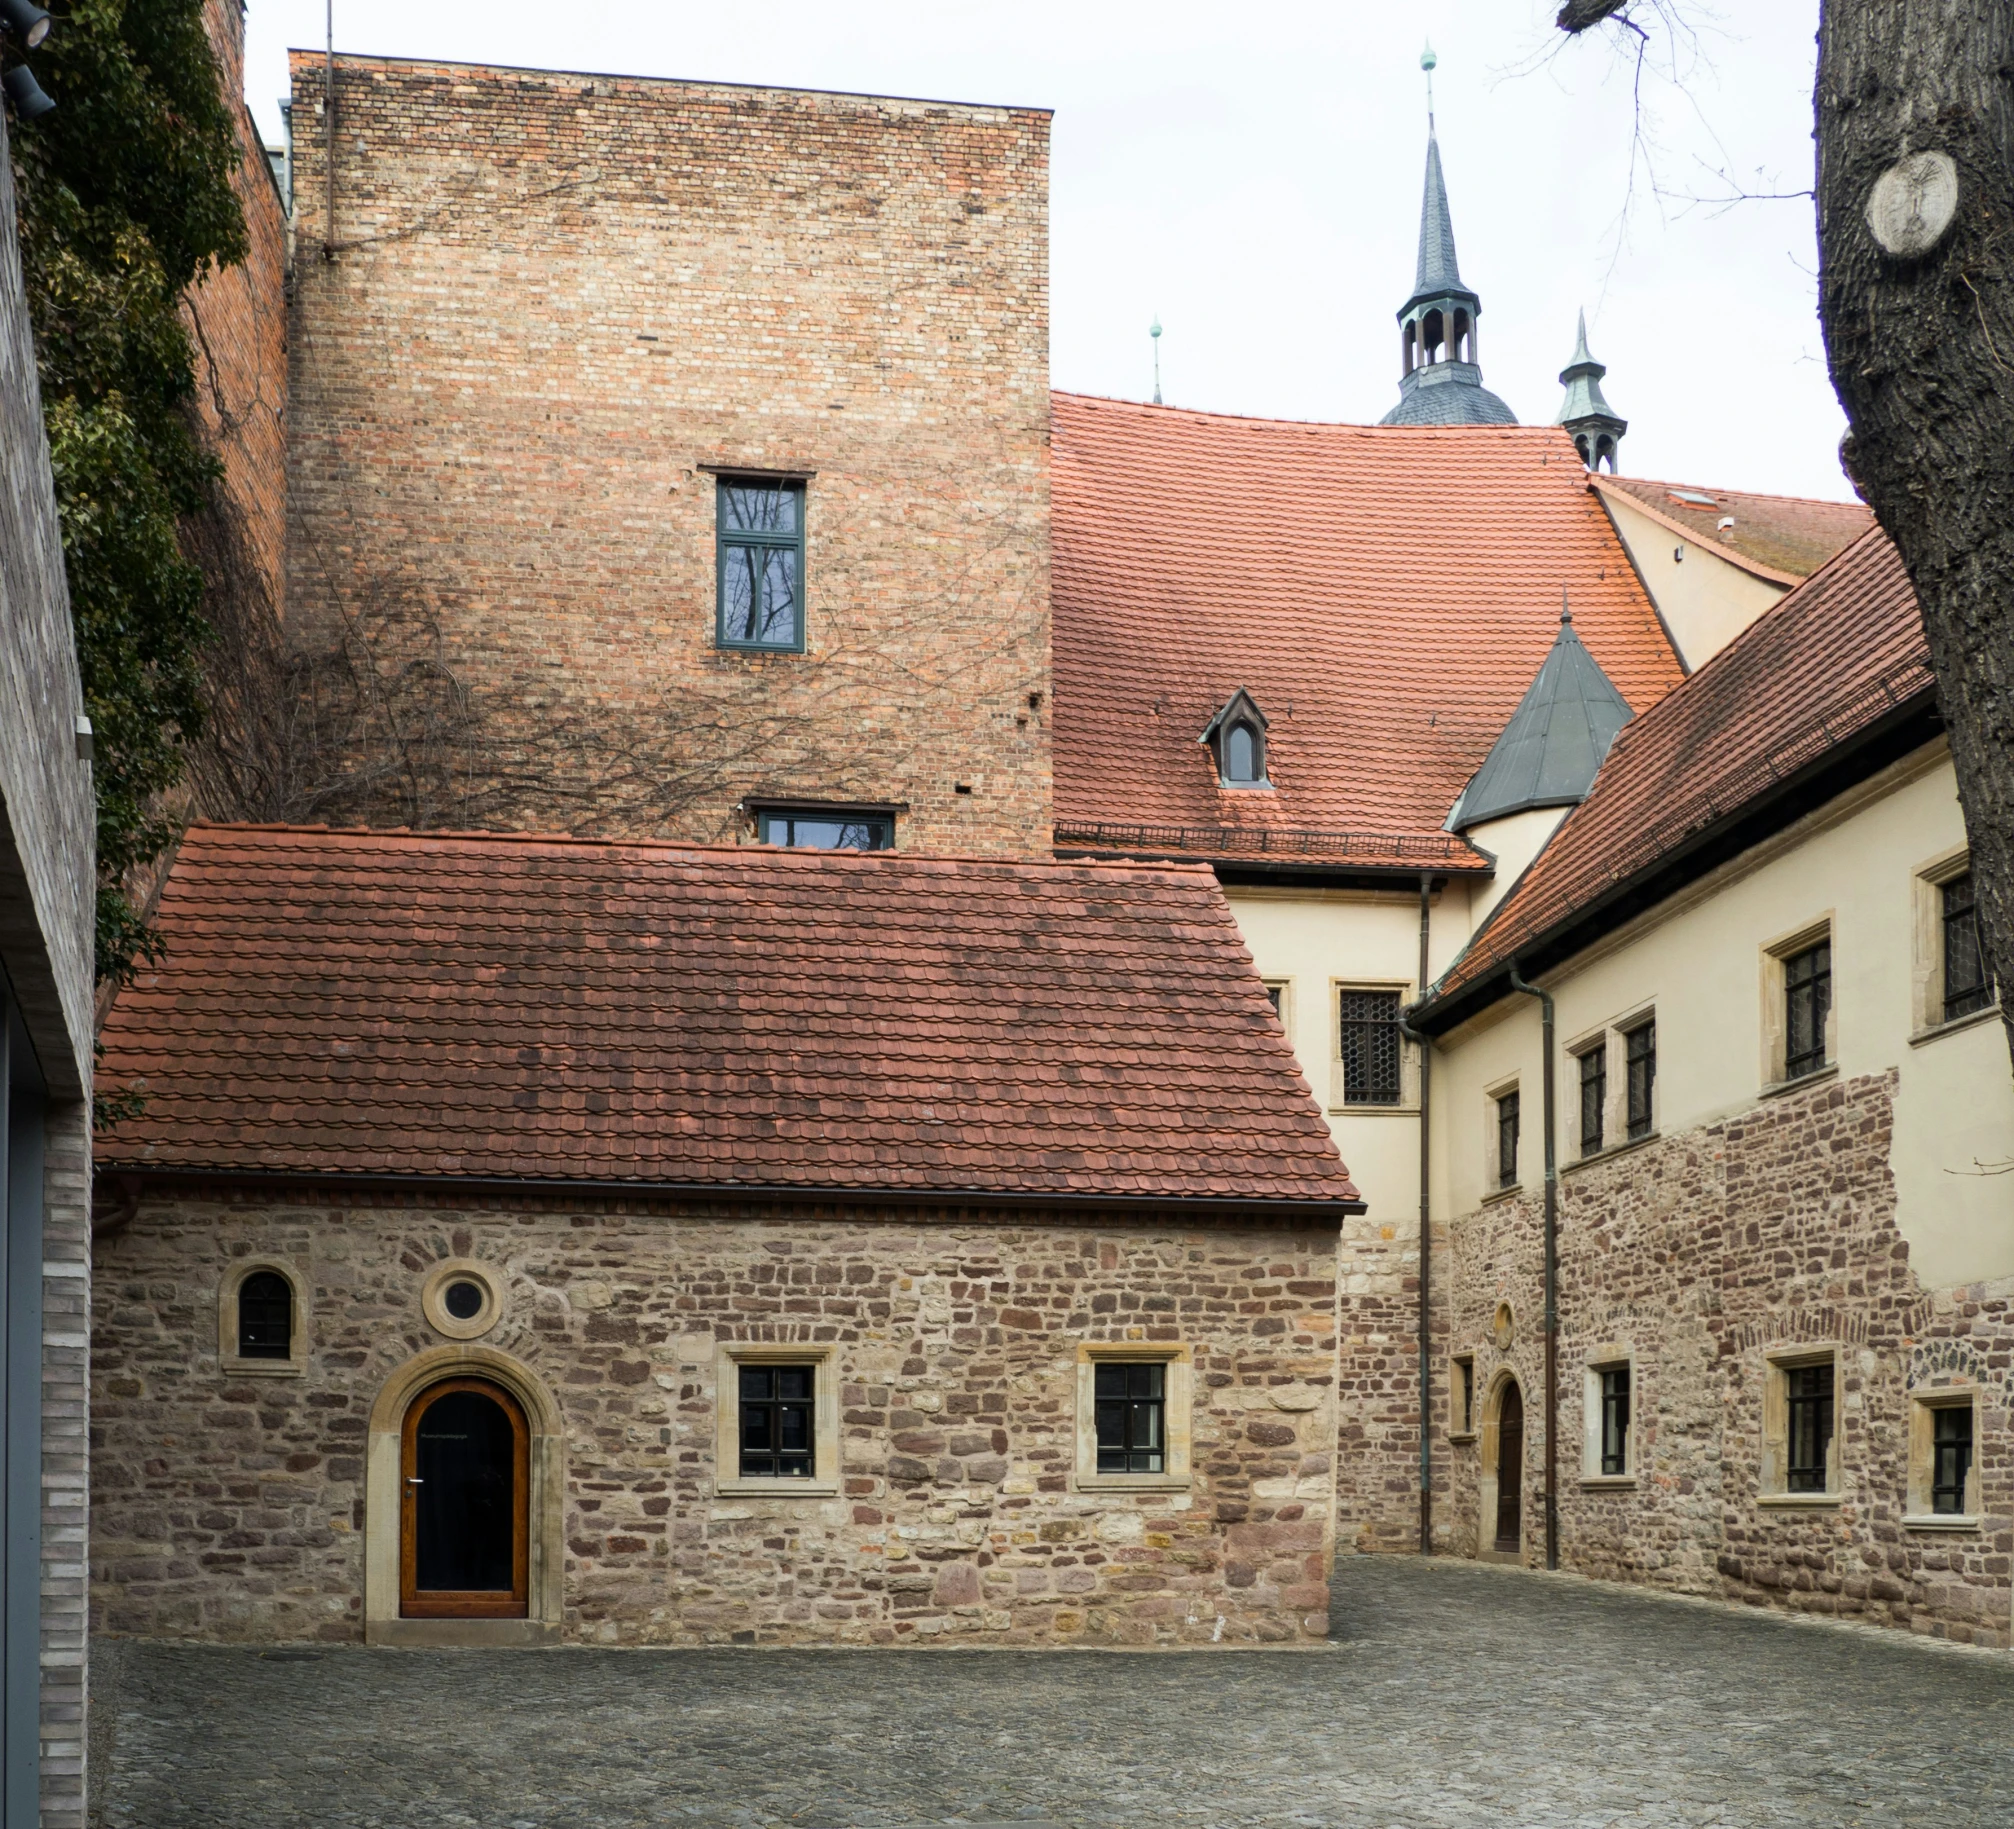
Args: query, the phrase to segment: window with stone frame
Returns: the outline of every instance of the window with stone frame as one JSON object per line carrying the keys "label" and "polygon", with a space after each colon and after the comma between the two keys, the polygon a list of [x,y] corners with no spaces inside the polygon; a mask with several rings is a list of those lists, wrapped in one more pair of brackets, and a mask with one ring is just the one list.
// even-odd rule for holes
{"label": "window with stone frame", "polygon": [[1335,1103],[1353,1106],[1399,1106],[1405,1097],[1405,1060],[1402,1030],[1402,993],[1397,989],[1337,988],[1337,1067],[1341,1096]]}
{"label": "window with stone frame", "polygon": [[1189,1350],[1186,1346],[1094,1341],[1078,1345],[1075,1484],[1081,1489],[1111,1488],[1184,1489],[1190,1485],[1193,1375]]}
{"label": "window with stone frame", "polygon": [[1450,1436],[1466,1440],[1475,1433],[1474,1396],[1475,1369],[1473,1355],[1456,1355],[1451,1361],[1450,1390]]}
{"label": "window with stone frame", "polygon": [[1941,1019],[1949,1023],[1987,1008],[1994,1001],[1970,868],[1939,883]]}
{"label": "window with stone frame", "polygon": [[816,1366],[809,1364],[742,1364],[738,1369],[740,1418],[738,1472],[741,1478],[813,1478],[816,1472],[815,1402]]}
{"label": "window with stone frame", "polygon": [[1628,1471],[1628,1447],[1631,1422],[1631,1369],[1627,1363],[1598,1369],[1598,1389],[1600,1408],[1599,1437],[1599,1470],[1605,1476],[1619,1475]]}
{"label": "window with stone frame", "polygon": [[1496,1140],[1495,1183],[1499,1191],[1519,1186],[1519,1151],[1521,1131],[1521,1110],[1520,1089],[1513,1087],[1496,1095],[1494,1099]]}
{"label": "window with stone frame", "polygon": [[306,1371],[308,1307],[302,1296],[303,1280],[292,1266],[277,1259],[255,1258],[233,1265],[223,1279],[219,1293],[219,1351],[223,1367],[232,1372],[260,1376],[298,1376]]}
{"label": "window with stone frame", "polygon": [[1625,1118],[1627,1139],[1635,1142],[1652,1134],[1655,1116],[1656,1028],[1654,1019],[1647,1019],[1624,1031],[1625,1083]]}
{"label": "window with stone frame", "polygon": [[719,1342],[715,1381],[716,1407],[715,1492],[783,1497],[830,1495],[838,1491],[840,1442],[837,1370],[834,1345]]}
{"label": "window with stone frame", "polygon": [[1830,937],[1786,957],[1782,963],[1784,992],[1784,1079],[1795,1081],[1828,1065],[1827,1027],[1832,997],[1832,966]]}
{"label": "window with stone frame", "polygon": [[1607,1039],[1605,1035],[1581,1052],[1577,1058],[1579,1109],[1579,1152],[1584,1157],[1600,1154],[1604,1146],[1608,1081],[1607,1070]]}
{"label": "window with stone frame", "polygon": [[1585,1369],[1583,1389],[1584,1444],[1582,1481],[1595,1483],[1624,1481],[1634,1479],[1634,1365],[1626,1344],[1608,1343],[1598,1347]]}
{"label": "window with stone frame", "polygon": [[1915,1528],[1976,1528],[1981,1508],[1976,1442],[1978,1392],[1967,1386],[1923,1389],[1911,1393],[1908,1487],[1905,1521]]}
{"label": "window with stone frame", "polygon": [[1787,1344],[1765,1349],[1763,1466],[1760,1490],[1764,1502],[1785,1505],[1837,1503],[1840,1493],[1841,1466],[1838,1348]]}

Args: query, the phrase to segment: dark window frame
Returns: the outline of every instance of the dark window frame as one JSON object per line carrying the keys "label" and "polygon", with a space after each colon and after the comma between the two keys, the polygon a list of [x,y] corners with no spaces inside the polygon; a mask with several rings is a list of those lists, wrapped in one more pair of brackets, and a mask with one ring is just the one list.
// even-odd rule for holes
{"label": "dark window frame", "polygon": [[[1832,1005],[1832,946],[1829,933],[1783,956],[1784,1079],[1786,1083],[1807,1077],[1830,1066],[1827,1033]],[[1798,1046],[1800,1035],[1806,1039],[1804,1046]]]}
{"label": "dark window frame", "polygon": [[1937,884],[1939,913],[1940,974],[1942,989],[1942,1020],[1948,1023],[1991,1007],[1995,991],[1987,967],[1972,872],[1970,866]]}
{"label": "dark window frame", "polygon": [[1096,1473],[1100,1475],[1162,1475],[1168,1471],[1168,1361],[1164,1359],[1098,1359],[1092,1368]]}
{"label": "dark window frame", "polygon": [[[890,851],[895,848],[895,814],[849,808],[821,807],[813,803],[799,806],[761,807],[755,817],[758,842],[782,847],[831,850]],[[801,825],[823,825],[871,828],[876,842],[858,845],[850,844],[818,845],[800,842],[794,829]],[[782,823],[789,831],[780,839],[771,832],[773,823]]]}
{"label": "dark window frame", "polygon": [[1626,1137],[1634,1142],[1651,1135],[1654,1123],[1654,1094],[1656,1070],[1656,1023],[1651,1019],[1637,1024],[1624,1032],[1625,1048]]}
{"label": "dark window frame", "polygon": [[[1266,734],[1254,719],[1241,716],[1230,721],[1219,731],[1217,741],[1220,786],[1233,789],[1254,789],[1270,787]],[[1233,740],[1238,732],[1247,733],[1251,743],[1253,773],[1248,777],[1232,773]]]}
{"label": "dark window frame", "polygon": [[[1931,1405],[1930,1510],[1934,1516],[1967,1516],[1966,1498],[1976,1447],[1976,1421],[1973,1401],[1969,1400]],[[1962,1420],[1962,1431],[1954,1426]]]}
{"label": "dark window frame", "polygon": [[1793,1494],[1822,1494],[1830,1492],[1832,1453],[1837,1423],[1837,1369],[1834,1359],[1786,1365],[1780,1369],[1785,1382],[1785,1492]]}
{"label": "dark window frame", "polygon": [[[735,1361],[737,1388],[736,1466],[738,1479],[815,1480],[818,1476],[817,1410],[819,1365],[818,1361]],[[794,1418],[801,1415],[803,1448],[786,1446]],[[798,1373],[803,1377],[803,1392],[784,1391],[785,1380]],[[763,1423],[761,1442],[751,1442],[751,1422]],[[752,1381],[763,1387],[750,1393]]]}
{"label": "dark window frame", "polygon": [[1602,1477],[1614,1477],[1628,1474],[1628,1448],[1632,1414],[1633,1382],[1631,1366],[1627,1362],[1597,1368],[1600,1411],[1599,1467]]}
{"label": "dark window frame", "polygon": [[[295,1354],[297,1292],[291,1277],[272,1265],[259,1265],[248,1271],[237,1284],[234,1292],[235,1356],[242,1360],[290,1363]],[[280,1296],[263,1289],[254,1294],[254,1286],[268,1281],[279,1286]],[[284,1314],[276,1317],[276,1307],[284,1308]]]}
{"label": "dark window frame", "polygon": [[[1342,1068],[1344,1105],[1391,1109],[1405,1104],[1405,1054],[1402,1028],[1404,993],[1396,989],[1342,986],[1337,988],[1336,1023],[1338,1058]],[[1351,1073],[1353,1058],[1359,1063],[1360,1072]]]}
{"label": "dark window frame", "polygon": [[1451,1433],[1466,1436],[1475,1434],[1474,1408],[1475,1368],[1473,1355],[1457,1355],[1451,1361]]}
{"label": "dark window frame", "polygon": [[1521,1089],[1514,1087],[1494,1096],[1497,1109],[1497,1185],[1499,1191],[1519,1186],[1518,1156],[1521,1139]]}
{"label": "dark window frame", "polygon": [[1576,1055],[1579,1089],[1579,1152],[1584,1158],[1602,1153],[1605,1140],[1607,1081],[1607,1038],[1605,1034],[1600,1040],[1582,1050]]}
{"label": "dark window frame", "polygon": [[[808,489],[804,478],[758,472],[715,473],[716,539],[716,647],[724,651],[750,653],[802,653],[806,651],[808,616],[807,563]],[[794,553],[796,610],[792,639],[785,641],[730,636],[728,629],[728,579],[732,553],[782,551]],[[795,528],[788,531],[729,527],[730,489],[768,489],[796,497]]]}

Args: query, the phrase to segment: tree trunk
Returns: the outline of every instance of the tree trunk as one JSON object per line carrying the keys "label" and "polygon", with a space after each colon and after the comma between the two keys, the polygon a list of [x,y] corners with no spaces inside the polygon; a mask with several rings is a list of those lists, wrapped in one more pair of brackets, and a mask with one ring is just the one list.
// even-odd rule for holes
{"label": "tree trunk", "polygon": [[[1822,0],[1816,103],[1821,312],[1832,379],[1852,427],[1842,452],[1851,475],[1901,554],[1917,594],[1953,751],[1986,947],[2006,991],[2014,960],[2014,270],[2014,0]],[[1940,242],[1914,257],[1886,252],[1865,215],[1877,180],[1907,154],[1943,152],[1957,167],[1957,211]],[[2014,1049],[2014,993],[2002,1005]]]}

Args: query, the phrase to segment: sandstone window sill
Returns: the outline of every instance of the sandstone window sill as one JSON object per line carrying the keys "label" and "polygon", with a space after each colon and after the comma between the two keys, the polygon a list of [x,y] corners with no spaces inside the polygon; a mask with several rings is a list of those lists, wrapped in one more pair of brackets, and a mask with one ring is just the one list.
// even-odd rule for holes
{"label": "sandstone window sill", "polygon": [[1764,1098],[1777,1098],[1810,1088],[1837,1077],[1839,1070],[1838,1062],[1830,1062],[1823,1066],[1792,1080],[1773,1082],[1761,1087],[1760,1096]]}
{"label": "sandstone window sill", "polygon": [[1847,1495],[1841,1492],[1821,1493],[1771,1493],[1758,1495],[1756,1503],[1761,1509],[1791,1511],[1817,1511],[1837,1508],[1844,1503]]}
{"label": "sandstone window sill", "polygon": [[2001,1018],[2002,1008],[1997,1000],[1981,1009],[1951,1020],[1930,1025],[1915,1032],[1908,1038],[1910,1047],[1919,1047],[1936,1040]]}
{"label": "sandstone window sill", "polygon": [[1418,1117],[1418,1102],[1394,1104],[1330,1104],[1327,1109],[1331,1115],[1358,1117]]}
{"label": "sandstone window sill", "polygon": [[1077,1490],[1085,1492],[1120,1491],[1187,1492],[1193,1484],[1192,1476],[1185,1474],[1080,1475],[1075,1482]]}
{"label": "sandstone window sill", "polygon": [[795,1478],[736,1478],[715,1481],[715,1492],[717,1497],[823,1498],[837,1496],[840,1490],[838,1481]]}
{"label": "sandstone window sill", "polygon": [[1515,1200],[1524,1194],[1525,1190],[1522,1182],[1495,1189],[1485,1194],[1478,1205],[1485,1207]]}
{"label": "sandstone window sill", "polygon": [[1580,1156],[1561,1165],[1560,1172],[1563,1177],[1598,1164],[1604,1164],[1644,1148],[1661,1140],[1659,1133],[1654,1130],[1641,1137],[1627,1140],[1592,1154]]}
{"label": "sandstone window sill", "polygon": [[1622,1490],[1636,1488],[1639,1484],[1639,1477],[1633,1474],[1617,1475],[1583,1475],[1578,1482],[1582,1490]]}
{"label": "sandstone window sill", "polygon": [[1982,1514],[1906,1514],[1901,1521],[1906,1530],[1921,1532],[1948,1532],[1952,1533],[1977,1532],[1982,1529],[1984,1520]]}
{"label": "sandstone window sill", "polygon": [[265,1360],[232,1358],[221,1361],[221,1373],[227,1377],[300,1377],[305,1375],[308,1366],[304,1360]]}
{"label": "sandstone window sill", "polygon": [[1459,1432],[1450,1432],[1446,1438],[1451,1444],[1460,1445],[1473,1444],[1477,1439],[1477,1431],[1470,1430]]}

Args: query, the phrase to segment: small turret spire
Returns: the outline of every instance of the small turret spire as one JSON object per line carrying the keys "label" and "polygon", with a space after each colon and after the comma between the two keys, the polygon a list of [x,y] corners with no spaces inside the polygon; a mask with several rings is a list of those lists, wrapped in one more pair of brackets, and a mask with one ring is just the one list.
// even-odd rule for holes
{"label": "small turret spire", "polygon": [[1629,424],[1606,401],[1600,384],[1607,371],[1589,352],[1584,308],[1578,318],[1576,346],[1571,361],[1558,377],[1567,390],[1556,422],[1571,434],[1584,463],[1590,471],[1600,470],[1604,463],[1612,474],[1617,470],[1617,447]]}
{"label": "small turret spire", "polygon": [[1157,313],[1149,329],[1153,352],[1153,377],[1154,381],[1153,402],[1157,406],[1163,404],[1159,360],[1159,341],[1163,333]]}
{"label": "small turret spire", "polygon": [[1437,57],[1429,39],[1424,45],[1419,64],[1425,74],[1427,107],[1430,137],[1434,130],[1434,111],[1432,81],[1432,72],[1437,66]]}

